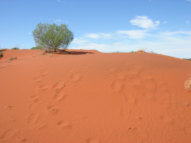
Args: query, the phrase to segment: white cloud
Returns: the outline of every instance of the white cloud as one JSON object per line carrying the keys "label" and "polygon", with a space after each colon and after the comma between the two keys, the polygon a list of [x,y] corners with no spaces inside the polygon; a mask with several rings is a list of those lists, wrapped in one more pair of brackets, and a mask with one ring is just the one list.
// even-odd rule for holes
{"label": "white cloud", "polygon": [[191,36],[191,31],[169,31],[165,32],[160,32],[159,34],[162,36],[169,37],[182,36]]}
{"label": "white cloud", "polygon": [[88,41],[82,38],[75,38],[72,43],[74,44],[81,45],[87,43]]}
{"label": "white cloud", "polygon": [[89,33],[91,34],[87,34],[86,37],[89,38],[96,39],[100,38],[100,35],[99,34]]}
{"label": "white cloud", "polygon": [[135,19],[130,20],[130,23],[133,25],[146,29],[153,29],[157,27],[160,23],[160,21],[156,20],[158,21],[152,21],[154,20],[150,19],[146,16],[138,16],[134,18]]}
{"label": "white cloud", "polygon": [[191,0],[187,0],[185,1],[191,2]]}
{"label": "white cloud", "polygon": [[186,24],[190,24],[190,21],[188,20],[187,19]]}
{"label": "white cloud", "polygon": [[101,37],[110,38],[112,35],[108,33],[101,33],[100,35]]}
{"label": "white cloud", "polygon": [[60,19],[54,19],[53,22],[57,24],[64,23],[64,20]]}
{"label": "white cloud", "polygon": [[[113,33],[110,33],[110,38],[104,40],[100,42],[98,39],[97,43],[94,39],[88,38],[85,36],[80,37],[76,39],[72,42],[71,48],[74,49],[93,49],[98,50],[102,52],[114,52],[118,51],[123,52],[135,51],[141,49],[145,49],[148,51],[153,51],[157,53],[163,54],[176,57],[185,58],[190,58],[191,48],[191,31],[173,31],[161,32],[157,32],[154,34],[150,33],[149,31],[145,31],[147,36],[147,38],[146,39],[142,39],[132,40],[126,37],[133,31],[137,31],[133,29],[130,33],[128,29],[127,31],[123,30],[125,31],[117,31]],[[136,36],[133,38],[137,37],[135,38],[139,37],[135,34]],[[131,34],[130,35],[133,37]]]}
{"label": "white cloud", "polygon": [[86,34],[85,37],[93,39],[106,38],[110,38],[112,35],[108,33],[97,33],[99,34],[95,33],[89,33],[91,34]]}
{"label": "white cloud", "polygon": [[129,35],[127,36],[131,39],[141,39],[146,37],[147,35],[147,31],[143,30],[124,30],[120,31],[117,31],[118,35],[119,34]]}

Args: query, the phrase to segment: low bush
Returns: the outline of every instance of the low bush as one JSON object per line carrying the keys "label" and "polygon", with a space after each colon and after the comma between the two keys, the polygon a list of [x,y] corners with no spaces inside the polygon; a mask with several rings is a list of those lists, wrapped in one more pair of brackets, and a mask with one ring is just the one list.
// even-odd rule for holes
{"label": "low bush", "polygon": [[18,50],[20,49],[16,46],[11,49],[13,50]]}
{"label": "low bush", "polygon": [[34,47],[30,48],[33,50],[38,49],[43,49],[39,46]]}
{"label": "low bush", "polygon": [[3,56],[3,52],[1,50],[0,52],[0,58],[4,57]]}
{"label": "low bush", "polygon": [[3,51],[1,52],[8,50],[6,49],[0,49],[0,51]]}

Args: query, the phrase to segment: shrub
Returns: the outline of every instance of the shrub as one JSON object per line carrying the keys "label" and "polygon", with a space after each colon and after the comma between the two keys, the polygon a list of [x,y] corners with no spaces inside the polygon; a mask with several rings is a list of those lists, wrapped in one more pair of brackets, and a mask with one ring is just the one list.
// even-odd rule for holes
{"label": "shrub", "polygon": [[190,59],[185,59],[191,61],[191,57]]}
{"label": "shrub", "polygon": [[16,46],[11,49],[13,50],[18,50],[20,49]]}
{"label": "shrub", "polygon": [[39,46],[34,47],[30,48],[33,50],[38,49],[43,49]]}
{"label": "shrub", "polygon": [[0,49],[0,51],[3,51],[1,52],[8,50],[6,49]]}
{"label": "shrub", "polygon": [[60,48],[66,49],[73,39],[73,34],[67,27],[67,26],[63,24],[59,25],[53,24],[40,24],[42,23],[38,24],[33,32],[34,39],[38,47],[39,46],[46,51],[44,52],[55,52]]}
{"label": "shrub", "polygon": [[0,52],[0,58],[4,57],[3,56],[3,52],[1,50]]}

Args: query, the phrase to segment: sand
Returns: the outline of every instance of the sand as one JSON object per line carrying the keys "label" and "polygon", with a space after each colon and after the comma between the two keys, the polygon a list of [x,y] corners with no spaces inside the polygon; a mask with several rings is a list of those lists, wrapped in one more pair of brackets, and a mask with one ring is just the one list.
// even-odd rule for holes
{"label": "sand", "polygon": [[191,62],[189,61],[162,55],[151,53],[102,53],[95,51],[77,51],[70,55],[55,55],[51,54],[43,55],[40,50],[8,50],[4,52],[4,57],[0,59],[0,143],[20,143],[24,142],[29,143],[191,143]]}

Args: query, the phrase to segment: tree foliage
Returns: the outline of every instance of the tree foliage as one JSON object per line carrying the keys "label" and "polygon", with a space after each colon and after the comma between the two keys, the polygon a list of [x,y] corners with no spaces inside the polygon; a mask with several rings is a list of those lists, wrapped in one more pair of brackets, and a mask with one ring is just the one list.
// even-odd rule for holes
{"label": "tree foliage", "polygon": [[34,50],[39,49],[43,49],[39,46],[34,46],[36,47],[33,47],[30,49]]}
{"label": "tree foliage", "polygon": [[19,47],[16,46],[11,49],[13,50],[19,50]]}
{"label": "tree foliage", "polygon": [[68,29],[66,25],[62,24],[61,25],[51,24],[45,24],[39,23],[41,24],[38,24],[33,32],[34,39],[37,45],[43,49],[48,52],[56,52],[57,49],[61,48],[66,49],[73,39],[73,33]]}

